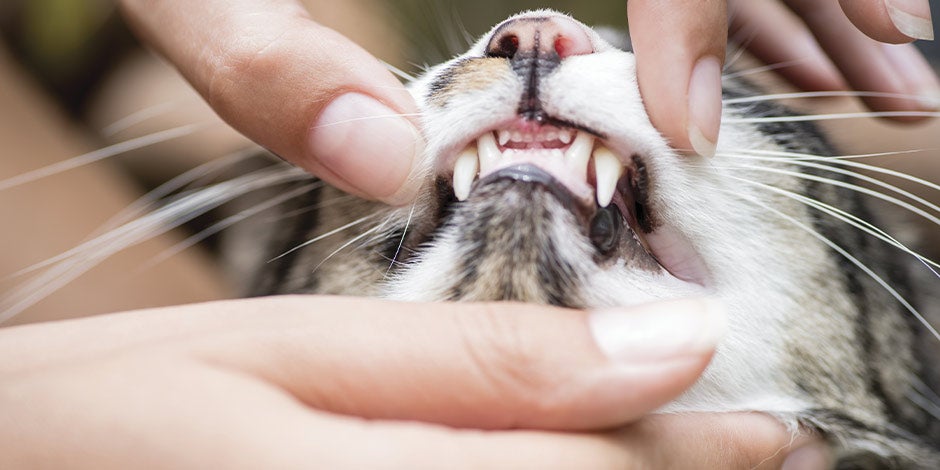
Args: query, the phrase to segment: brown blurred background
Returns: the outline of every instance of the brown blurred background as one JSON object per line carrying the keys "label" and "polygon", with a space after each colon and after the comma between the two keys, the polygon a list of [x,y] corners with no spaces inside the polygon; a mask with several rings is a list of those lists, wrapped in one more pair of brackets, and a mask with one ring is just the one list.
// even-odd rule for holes
{"label": "brown blurred background", "polygon": [[[0,181],[119,142],[185,124],[218,120],[172,69],[143,49],[123,23],[113,0],[0,0]],[[9,275],[75,246],[149,188],[190,168],[249,145],[243,138],[219,123],[195,134],[10,189],[0,190],[0,218],[4,242],[0,248],[0,296],[24,278]],[[305,0],[315,19],[349,36],[378,57],[406,71],[416,72],[421,64],[434,64],[464,50],[470,41],[507,16],[523,9],[549,7],[568,12],[588,24],[625,27],[625,1],[389,0]],[[75,316],[228,297],[233,293],[208,252],[197,247],[147,269],[140,269],[185,236],[175,232],[118,255],[34,307],[15,322]],[[907,127],[872,119],[826,124],[847,153],[940,148],[940,126],[936,122]],[[940,182],[940,156],[935,150],[932,155],[886,159],[886,164]],[[822,100],[813,104],[829,111],[859,109],[852,100]],[[940,57],[938,45],[925,42],[920,46],[934,58]],[[116,128],[129,116],[142,119]],[[936,192],[918,191],[937,200]],[[939,163],[925,165],[927,159]]]}

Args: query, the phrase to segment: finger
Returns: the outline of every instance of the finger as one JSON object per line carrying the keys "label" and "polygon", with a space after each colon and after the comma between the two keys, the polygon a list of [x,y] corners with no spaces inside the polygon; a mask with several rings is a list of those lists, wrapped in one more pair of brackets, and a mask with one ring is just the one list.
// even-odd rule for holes
{"label": "finger", "polygon": [[77,469],[166,468],[414,468],[460,467],[465,468],[625,468],[626,450],[610,436],[560,434],[516,431],[497,433],[455,430],[426,424],[370,421],[312,411],[281,390],[243,373],[218,368],[173,356],[130,354],[116,358],[7,379],[0,393],[0,450],[7,468],[73,468]]}
{"label": "finger", "polygon": [[824,470],[832,467],[832,453],[819,436],[807,431],[790,432],[776,419],[760,413],[689,413],[674,415],[652,415],[625,429],[620,436],[623,441],[629,443],[630,453],[639,461],[647,463],[647,468],[717,468],[740,469],[778,469]]}
{"label": "finger", "polygon": [[627,4],[631,39],[636,56],[639,87],[652,123],[670,142],[674,148],[685,150],[693,149],[696,153],[706,156],[713,156],[719,132],[721,113],[721,72],[727,40],[726,0],[661,0],[630,0]]}
{"label": "finger", "polygon": [[151,468],[376,468],[433,468],[438,466],[476,468],[778,468],[784,462],[800,470],[829,468],[830,454],[821,441],[807,433],[792,435],[779,422],[763,414],[707,414],[653,415],[614,433],[566,434],[538,431],[467,431],[419,423],[369,421],[310,410],[279,389],[240,372],[226,370],[174,356],[131,354],[94,363],[67,367],[51,373],[31,374],[8,380],[0,397],[0,448],[7,462],[18,467],[62,467],[56,458],[69,459],[69,467],[96,468],[129,468],[144,462]]}
{"label": "finger", "polygon": [[934,35],[929,4],[928,0],[839,0],[842,8],[846,15],[858,29],[873,39],[883,42],[896,44],[910,42],[915,39],[933,40]]}
{"label": "finger", "polygon": [[[0,357],[17,357],[23,371],[113,355],[119,352],[159,347],[185,349],[200,360],[257,377],[280,387],[310,406],[366,418],[414,419],[464,427],[493,428],[536,427],[554,429],[589,429],[614,426],[633,420],[666,403],[692,384],[707,364],[722,330],[722,317],[712,304],[693,300],[656,304],[620,311],[591,313],[517,304],[409,304],[360,299],[302,297],[283,297],[224,302],[163,309],[103,319],[92,319],[0,331]],[[42,346],[30,345],[38,337]]]}
{"label": "finger", "polygon": [[[587,313],[528,305],[484,304],[459,304],[453,305],[372,303],[348,299],[322,299],[320,317],[286,335],[280,329],[252,330],[248,335],[206,344],[196,352],[214,363],[225,363],[276,384],[311,406],[339,413],[378,419],[413,419],[455,426],[491,429],[530,427],[545,429],[597,429],[629,422],[668,402],[692,384],[707,364],[723,329],[722,317],[708,303],[692,300],[648,305],[624,311]],[[277,312],[302,315],[310,309],[309,298],[280,298]]]}
{"label": "finger", "polygon": [[844,90],[846,86],[839,72],[821,49],[813,36],[804,24],[788,9],[775,0],[744,0],[730,2],[730,33],[741,41],[742,46],[765,64],[778,67],[776,71],[797,87],[806,90]]}
{"label": "finger", "polygon": [[903,95],[903,97],[868,97],[862,98],[870,108],[880,111],[932,110],[936,108],[935,100],[940,94],[940,85],[924,59],[909,45],[888,46],[866,36],[849,21],[835,0],[818,1],[814,0],[788,0],[787,4],[801,17],[839,69],[851,87],[857,90]]}
{"label": "finger", "polygon": [[378,60],[339,34],[310,20],[299,3],[289,0],[214,0],[195,2],[184,0],[149,1],[145,0],[124,0],[122,5],[130,21],[138,31],[179,69],[222,118],[252,140],[346,191],[392,203],[403,203],[413,198],[414,188],[409,179],[415,159],[423,145],[416,127],[416,106],[409,94]]}

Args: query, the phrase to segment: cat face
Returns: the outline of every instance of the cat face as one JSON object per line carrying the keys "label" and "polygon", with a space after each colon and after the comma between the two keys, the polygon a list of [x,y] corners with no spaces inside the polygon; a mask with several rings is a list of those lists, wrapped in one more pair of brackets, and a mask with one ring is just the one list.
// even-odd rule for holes
{"label": "cat face", "polygon": [[[465,54],[431,69],[409,86],[420,107],[427,146],[416,177],[423,190],[413,206],[395,209],[361,201],[326,198],[321,190],[302,203],[318,209],[298,217],[291,236],[269,244],[277,255],[305,240],[318,241],[264,267],[256,293],[299,292],[363,295],[418,301],[524,301],[580,308],[627,306],[661,299],[707,295],[719,298],[728,308],[729,332],[703,377],[690,391],[661,411],[760,411],[775,414],[795,429],[804,424],[834,436],[846,457],[866,453],[924,463],[935,457],[914,435],[940,432],[937,425],[908,396],[924,367],[915,356],[916,333],[895,289],[909,284],[895,255],[844,220],[870,216],[843,174],[809,163],[835,153],[812,125],[777,119],[790,111],[760,99],[740,99],[757,93],[746,85],[726,78],[722,129],[716,157],[707,159],[674,150],[649,122],[637,85],[634,55],[611,46],[587,26],[556,12],[542,10],[517,15],[496,26]],[[332,227],[346,232],[346,238],[330,237]]]}
{"label": "cat face", "polygon": [[[429,185],[413,213],[396,266],[380,295],[405,300],[515,300],[578,307],[626,306],[661,299],[711,294],[719,297],[731,308],[731,335],[701,384],[674,407],[702,410],[761,409],[788,412],[810,407],[786,372],[790,337],[806,325],[816,339],[841,336],[851,325],[853,301],[832,272],[837,270],[826,245],[813,237],[811,216],[805,206],[786,197],[784,193],[806,194],[799,179],[785,176],[786,165],[766,163],[751,171],[725,153],[785,150],[755,126],[734,123],[739,114],[729,108],[716,159],[680,154],[653,128],[644,109],[635,78],[634,55],[612,47],[585,26],[559,13],[539,11],[518,15],[497,26],[464,55],[433,69],[412,86],[421,105],[428,150],[423,164]],[[808,326],[805,311],[832,311],[824,326]],[[558,53],[568,41],[578,53]],[[542,48],[524,47],[540,41]]]}

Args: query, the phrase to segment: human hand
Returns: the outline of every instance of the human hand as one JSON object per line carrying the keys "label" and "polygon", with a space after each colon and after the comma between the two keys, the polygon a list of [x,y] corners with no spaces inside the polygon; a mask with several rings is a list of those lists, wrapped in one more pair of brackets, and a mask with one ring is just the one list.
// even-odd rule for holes
{"label": "human hand", "polygon": [[784,65],[777,71],[798,87],[809,90],[842,90],[847,85],[856,90],[894,94],[903,96],[869,96],[862,98],[871,109],[881,111],[935,111],[940,101],[940,83],[922,56],[910,45],[896,45],[919,39],[933,39],[928,0],[840,0],[784,0],[711,0],[691,2],[687,0],[630,0],[627,4],[640,88],[653,124],[679,149],[693,149],[697,154],[713,156],[718,136],[721,110],[720,77],[728,35],[728,12],[730,8],[731,31],[739,35],[745,48],[766,63]]}
{"label": "human hand", "polygon": [[406,184],[416,157],[425,145],[417,129],[416,105],[406,90],[376,58],[340,34],[313,21],[297,0],[121,0],[120,4],[128,20],[142,39],[168,59],[226,122],[252,140],[346,192],[398,205],[412,201],[416,185]]}
{"label": "human hand", "polygon": [[[0,454],[9,468],[320,468],[428,467],[631,468],[697,467],[746,468],[779,466],[792,448],[799,468],[824,467],[826,456],[819,443],[805,436],[793,441],[776,421],[760,414],[660,416],[641,417],[671,399],[695,381],[708,362],[722,330],[722,315],[700,301],[677,301],[597,314],[528,305],[504,304],[410,304],[328,297],[280,297],[210,303],[0,329]],[[602,431],[635,422],[616,431]]]}

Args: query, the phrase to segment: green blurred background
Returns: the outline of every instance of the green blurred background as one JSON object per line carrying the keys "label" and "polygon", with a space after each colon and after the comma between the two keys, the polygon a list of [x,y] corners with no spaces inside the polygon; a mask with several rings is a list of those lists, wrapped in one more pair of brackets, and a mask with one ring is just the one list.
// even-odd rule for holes
{"label": "green blurred background", "polygon": [[[74,116],[82,115],[93,93],[108,73],[125,58],[139,50],[140,46],[123,22],[113,0],[0,0],[0,36],[19,60],[54,97]],[[359,0],[401,35],[393,42],[403,48],[399,57],[381,57],[407,70],[414,70],[417,65],[440,62],[459,52],[467,46],[469,39],[477,37],[498,21],[521,10],[547,7],[571,13],[587,24],[626,28],[625,0]],[[935,60],[940,56],[940,45],[919,40],[918,45]],[[338,0],[306,0],[323,11],[336,7]],[[940,18],[940,2],[931,2],[935,18]]]}
{"label": "green blurred background", "polygon": [[[114,0],[0,0],[0,36],[18,59],[55,98],[75,117],[82,116],[95,90],[118,63],[141,48],[139,44],[123,23]],[[534,0],[384,0],[363,0],[366,5],[402,34],[398,43],[404,46],[401,57],[389,60],[406,69],[415,69],[415,65],[439,62],[457,53],[467,45],[467,38],[477,37],[499,20],[521,10],[547,7],[573,13],[586,23],[625,26],[625,2],[621,0],[603,0],[588,2],[573,0],[542,1]],[[313,4],[322,4],[326,9],[333,0],[309,0]]]}

